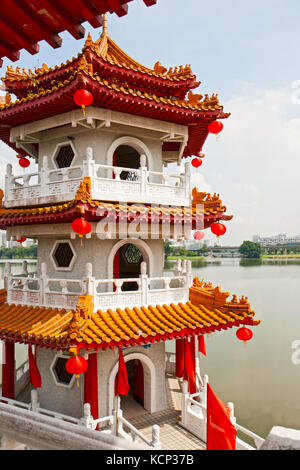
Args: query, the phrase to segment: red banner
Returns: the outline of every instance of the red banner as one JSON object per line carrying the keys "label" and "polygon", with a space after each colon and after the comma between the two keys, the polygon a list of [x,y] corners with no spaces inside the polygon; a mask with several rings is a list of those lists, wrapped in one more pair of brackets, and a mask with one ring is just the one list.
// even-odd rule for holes
{"label": "red banner", "polygon": [[29,367],[29,371],[30,379],[31,383],[34,388],[40,388],[42,385],[41,376],[39,370],[37,366],[35,357],[33,355],[32,351],[32,347],[29,343],[28,347]]}
{"label": "red banner", "polygon": [[207,384],[207,450],[236,450],[236,430],[230,419],[230,410],[216,395],[211,388],[209,384]]}
{"label": "red banner", "polygon": [[128,381],[126,365],[124,359],[121,348],[119,348],[119,368],[118,372],[116,376],[115,385],[115,396],[118,395],[128,395],[129,389],[129,385]]}

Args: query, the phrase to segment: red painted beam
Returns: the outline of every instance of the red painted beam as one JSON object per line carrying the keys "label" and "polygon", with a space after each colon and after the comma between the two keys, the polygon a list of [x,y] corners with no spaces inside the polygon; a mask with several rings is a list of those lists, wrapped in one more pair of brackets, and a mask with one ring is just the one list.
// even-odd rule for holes
{"label": "red painted beam", "polygon": [[147,7],[148,5],[148,7],[156,4],[157,4],[157,0],[143,0]]}
{"label": "red painted beam", "polygon": [[37,7],[36,11],[40,15],[44,17],[44,20],[53,23],[57,25],[56,27],[62,27],[66,30],[76,39],[82,39],[85,34],[85,29],[76,19],[69,11],[60,0],[55,0],[55,2],[48,0],[43,0],[43,9],[41,9],[41,3],[39,0],[35,0]]}
{"label": "red painted beam", "polygon": [[24,33],[30,34],[38,41],[44,39],[51,47],[56,48],[60,47],[62,45],[62,41],[61,37],[56,34],[55,30],[47,25],[40,16],[33,11],[26,0],[13,0],[15,5],[13,9],[16,15],[19,19],[19,24],[21,24],[23,29]]}
{"label": "red painted beam", "polygon": [[[73,8],[75,8],[82,20],[83,21],[87,20],[91,25],[92,27],[97,28],[103,25],[103,16],[100,14],[98,9],[94,7],[94,5],[88,2],[85,2],[85,0],[72,0],[72,4]],[[69,3],[69,0],[66,1]]]}
{"label": "red painted beam", "polygon": [[119,0],[107,0],[107,3],[111,10],[115,11],[116,14],[120,17],[125,16],[128,12],[128,6],[126,3],[122,4],[121,3]]}
{"label": "red painted beam", "polygon": [[[5,0],[0,2],[0,16],[4,24],[11,27],[10,31],[0,28],[0,36],[3,46],[0,50],[0,66],[2,57],[6,56],[15,61],[19,57],[18,53],[20,49],[24,48],[34,55],[38,50],[37,42],[44,40],[48,42],[51,46],[55,48],[60,46],[62,41],[58,34],[66,30],[77,39],[84,37],[85,30],[81,24],[87,20],[94,27],[98,27],[102,25],[103,20],[101,16],[105,12],[115,13],[120,17],[126,15],[128,11],[128,3],[134,0]],[[143,0],[147,7],[156,4],[157,0]]]}

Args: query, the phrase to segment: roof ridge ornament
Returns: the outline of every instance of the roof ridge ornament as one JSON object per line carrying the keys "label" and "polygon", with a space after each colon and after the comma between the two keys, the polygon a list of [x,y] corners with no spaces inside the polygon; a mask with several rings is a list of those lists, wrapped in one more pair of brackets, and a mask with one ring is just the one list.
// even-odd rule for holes
{"label": "roof ridge ornament", "polygon": [[101,38],[107,36],[108,34],[108,19],[107,14],[106,12],[103,16],[103,27],[101,36],[100,36]]}

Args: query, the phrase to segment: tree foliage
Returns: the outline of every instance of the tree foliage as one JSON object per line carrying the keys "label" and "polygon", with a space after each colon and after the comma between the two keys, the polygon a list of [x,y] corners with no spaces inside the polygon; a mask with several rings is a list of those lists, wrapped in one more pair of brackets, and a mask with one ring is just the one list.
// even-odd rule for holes
{"label": "tree foliage", "polygon": [[240,245],[239,251],[244,257],[249,258],[260,258],[262,253],[261,244],[250,241],[244,241],[241,246]]}
{"label": "tree foliage", "polygon": [[23,246],[18,247],[4,248],[0,248],[0,259],[36,259],[37,257],[37,245],[31,245],[33,246],[25,247],[21,247]]}

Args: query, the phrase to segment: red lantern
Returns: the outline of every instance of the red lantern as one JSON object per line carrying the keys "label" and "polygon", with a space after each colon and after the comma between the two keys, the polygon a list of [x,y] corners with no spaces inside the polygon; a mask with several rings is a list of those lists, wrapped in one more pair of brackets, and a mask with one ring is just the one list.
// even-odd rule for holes
{"label": "red lantern", "polygon": [[87,234],[91,232],[92,229],[91,224],[82,217],[80,218],[78,218],[73,221],[72,226],[73,231],[78,234],[81,239],[81,246],[82,244],[82,237]]}
{"label": "red lantern", "polygon": [[226,227],[222,224],[218,222],[216,222],[211,225],[211,229],[212,233],[216,235],[218,237],[225,234],[226,232]]}
{"label": "red lantern", "polygon": [[19,157],[19,165],[23,168],[25,168],[29,166],[30,165],[30,161],[26,158],[25,157],[21,157],[20,159]]}
{"label": "red lantern", "polygon": [[73,99],[75,103],[77,105],[82,107],[84,116],[85,116],[85,107],[91,105],[93,101],[93,95],[88,91],[84,89],[78,89],[74,94]]}
{"label": "red lantern", "polygon": [[205,234],[203,231],[198,231],[194,233],[194,239],[198,241],[202,240],[204,238]]}
{"label": "red lantern", "polygon": [[244,341],[245,346],[246,348],[246,342],[252,339],[253,335],[253,332],[249,329],[245,327],[241,327],[236,331],[236,335],[239,340]]}
{"label": "red lantern", "polygon": [[200,167],[202,164],[203,163],[201,159],[199,158],[194,158],[191,163],[192,163],[192,166],[196,168]]}
{"label": "red lantern", "polygon": [[17,242],[21,243],[21,244],[27,240],[28,239],[24,237],[15,241],[17,241]]}
{"label": "red lantern", "polygon": [[77,385],[79,388],[79,384],[78,380],[81,374],[86,372],[88,365],[88,363],[85,358],[81,356],[76,354],[67,361],[65,367],[68,373],[73,375],[74,373],[77,380]]}
{"label": "red lantern", "polygon": [[210,123],[208,127],[208,131],[213,134],[217,134],[221,132],[223,128],[223,123],[220,121],[214,121]]}

